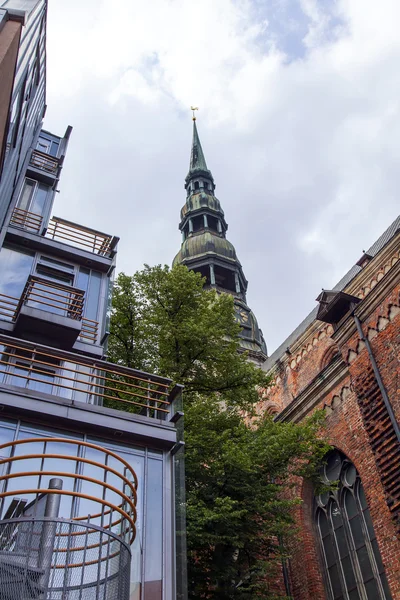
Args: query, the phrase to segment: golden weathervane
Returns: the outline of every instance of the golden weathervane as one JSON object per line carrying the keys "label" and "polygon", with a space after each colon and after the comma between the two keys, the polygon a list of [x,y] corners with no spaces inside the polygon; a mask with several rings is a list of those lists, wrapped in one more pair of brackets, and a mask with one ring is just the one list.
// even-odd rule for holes
{"label": "golden weathervane", "polygon": [[200,109],[197,107],[195,107],[191,106],[191,109],[193,113],[193,121],[195,121],[196,120],[195,111]]}

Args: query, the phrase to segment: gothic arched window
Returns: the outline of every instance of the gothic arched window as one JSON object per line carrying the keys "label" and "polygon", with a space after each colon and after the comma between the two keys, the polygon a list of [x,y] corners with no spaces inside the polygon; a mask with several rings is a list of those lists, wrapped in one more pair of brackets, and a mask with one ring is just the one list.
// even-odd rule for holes
{"label": "gothic arched window", "polygon": [[392,600],[390,593],[362,483],[355,466],[341,453],[335,450],[330,453],[324,466],[322,476],[326,484],[338,481],[337,489],[320,494],[316,499],[315,519],[321,548],[330,600]]}

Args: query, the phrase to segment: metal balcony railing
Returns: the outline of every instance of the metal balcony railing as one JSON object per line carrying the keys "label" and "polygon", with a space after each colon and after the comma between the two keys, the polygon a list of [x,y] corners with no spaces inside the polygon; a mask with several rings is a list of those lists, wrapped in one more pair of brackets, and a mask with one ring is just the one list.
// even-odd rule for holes
{"label": "metal balcony railing", "polygon": [[89,319],[83,316],[85,295],[84,291],[72,287],[54,283],[36,276],[30,275],[25,285],[24,289],[20,298],[4,294],[0,294],[0,318],[7,321],[16,322],[21,309],[25,305],[70,318],[76,321],[81,321],[82,325],[79,337],[83,342],[96,343],[98,339],[99,325],[97,321]]}
{"label": "metal balcony railing", "polygon": [[77,247],[105,257],[110,256],[116,245],[118,238],[100,232],[54,216],[50,221],[47,229],[46,236],[51,239],[63,241]]}
{"label": "metal balcony railing", "polygon": [[59,165],[59,160],[56,158],[44,153],[37,150],[33,150],[30,160],[30,165],[36,168],[47,172],[56,176]]}
{"label": "metal balcony railing", "polygon": [[42,216],[19,208],[15,208],[12,214],[10,221],[11,225],[25,229],[33,233],[40,234],[42,226],[43,218]]}
{"label": "metal balcony railing", "polygon": [[7,457],[0,460],[0,575],[1,581],[0,598],[14,599],[27,598],[62,598],[66,600],[83,600],[87,598],[106,598],[110,600],[129,600],[131,546],[136,536],[136,510],[138,479],[132,467],[116,453],[95,444],[66,438],[36,437],[2,444],[0,448],[1,455]]}
{"label": "metal balcony railing", "polygon": [[44,310],[67,317],[71,319],[81,321],[83,313],[84,301],[85,292],[76,288],[52,282],[30,274],[27,281],[16,310],[16,318],[23,305],[26,305]]}
{"label": "metal balcony railing", "polygon": [[171,405],[180,390],[179,385],[171,390],[171,381],[165,378],[102,361],[28,342],[17,341],[9,336],[0,335],[0,386],[11,385],[69,399],[75,401],[106,407],[142,415],[147,417],[166,420],[172,411]]}
{"label": "metal balcony railing", "polygon": [[116,248],[119,238],[77,224],[57,217],[50,218],[47,230],[42,233],[43,227],[43,218],[41,215],[16,207],[13,212],[10,221],[10,225],[19,228],[24,229],[32,233],[41,234],[50,239],[62,242],[80,249],[91,252],[100,256],[108,257],[112,256]]}

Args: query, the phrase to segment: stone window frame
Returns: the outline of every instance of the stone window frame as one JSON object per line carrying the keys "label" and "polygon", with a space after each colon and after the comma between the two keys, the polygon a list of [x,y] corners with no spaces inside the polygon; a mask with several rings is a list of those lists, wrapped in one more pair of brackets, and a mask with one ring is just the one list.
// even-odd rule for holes
{"label": "stone window frame", "polygon": [[326,456],[325,463],[321,470],[321,479],[325,484],[337,482],[337,487],[318,495],[315,499],[313,516],[324,573],[325,586],[329,600],[392,600],[380,554],[373,525],[360,476],[354,464],[342,453],[335,449]]}

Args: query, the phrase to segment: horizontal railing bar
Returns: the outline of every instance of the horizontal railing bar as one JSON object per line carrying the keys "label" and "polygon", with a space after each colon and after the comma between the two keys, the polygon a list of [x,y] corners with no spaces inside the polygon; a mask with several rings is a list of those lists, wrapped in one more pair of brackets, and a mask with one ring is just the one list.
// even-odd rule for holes
{"label": "horizontal railing bar", "polygon": [[[93,396],[110,399],[116,401],[126,402],[132,404],[145,408],[149,408],[169,413],[169,409],[163,409],[157,406],[152,406],[148,404],[131,401],[103,393],[80,389],[75,386],[70,386],[59,383],[54,380],[50,381],[36,378],[6,370],[0,370],[0,372],[11,377],[16,377],[24,379],[29,382],[30,381],[41,383],[63,389],[70,389],[76,392],[85,394],[89,396]],[[160,404],[167,405],[171,404],[168,401],[147,396],[106,386],[99,384],[95,384],[75,378],[59,375],[54,371],[54,378],[64,379],[68,381],[72,381],[77,383],[81,383],[86,386],[97,387],[101,387],[107,391],[114,391],[136,397],[143,398],[149,402],[154,402]],[[49,375],[48,371],[36,368],[29,365],[16,365],[20,370],[24,370],[30,373],[35,373]],[[8,366],[14,364],[0,359],[0,364]],[[25,357],[21,357],[20,360],[30,360]],[[158,392],[155,390],[149,390],[154,393]],[[53,369],[58,366],[52,364]],[[99,377],[96,375],[89,375],[92,377]],[[29,361],[33,363],[38,361]],[[67,370],[60,366],[63,370]]]}
{"label": "horizontal railing bar", "polygon": [[[24,341],[24,346],[15,343],[15,338],[2,334],[0,336],[0,345],[4,344],[10,347],[25,351],[29,350],[33,351],[37,354],[53,358],[61,359],[83,366],[89,366],[104,370],[117,375],[125,375],[133,379],[162,387],[169,388],[172,382],[170,379],[154,374],[152,374],[100,360],[93,361],[80,356],[80,361],[76,360],[77,355],[67,351],[58,350],[57,354],[54,353],[53,348],[27,341]],[[42,348],[48,352],[40,350]],[[115,368],[111,370],[110,366]],[[119,368],[116,371],[115,367]],[[147,377],[145,380],[143,376]],[[168,394],[167,390],[165,393]],[[169,383],[164,383],[166,381]]]}
{"label": "horizontal railing bar", "polygon": [[34,213],[29,212],[22,209],[15,208],[12,214],[12,217],[15,218],[27,220],[35,221],[40,223],[43,219],[43,217]]}
{"label": "horizontal railing bar", "polygon": [[[46,236],[52,239],[61,239],[71,241],[77,244],[100,251],[103,251],[102,246],[97,247],[95,243],[88,240],[83,240],[74,236],[68,235],[63,235],[49,229],[48,228]],[[107,252],[107,247],[104,251]]]}
{"label": "horizontal railing bar", "polygon": [[102,236],[106,238],[111,238],[113,237],[109,234],[75,223],[59,217],[53,216],[51,220],[58,223],[62,223],[64,225],[68,225],[76,229],[82,230],[86,232],[90,232],[99,236]]}
{"label": "horizontal railing bar", "polygon": [[17,207],[14,208],[13,212],[21,212],[32,216],[38,219],[42,219],[42,217],[40,214],[34,213],[25,209],[23,209],[17,206]]}
{"label": "horizontal railing bar", "polygon": [[77,241],[72,239],[72,241],[70,236],[65,236],[56,234],[54,235],[50,235],[46,234],[49,239],[53,239],[54,240],[58,239],[61,240],[65,240],[68,242],[78,245],[85,246],[85,250],[87,248],[94,252],[99,252],[97,253],[106,255],[107,254],[107,250],[104,251],[95,247],[96,248],[93,248],[93,244],[84,242],[81,240]]}
{"label": "horizontal railing bar", "polygon": [[[32,285],[30,289],[28,290],[27,295],[29,297],[33,295],[35,296],[44,298],[49,300],[53,300],[54,302],[61,303],[69,305],[74,304],[81,305],[83,308],[84,301],[83,297],[72,298],[68,298],[73,294],[60,294],[54,291],[50,288],[49,295],[47,295],[40,294],[40,292],[44,292],[47,290],[43,290],[38,286]],[[48,297],[50,296],[56,296],[62,299],[58,300],[57,298]]]}
{"label": "horizontal railing bar", "polygon": [[[161,408],[160,406],[152,406],[148,404],[141,403],[112,396],[91,391],[91,392],[80,390],[73,386],[61,385],[53,381],[49,382],[48,380],[39,379],[16,373],[10,373],[0,370],[0,373],[9,374],[13,377],[16,377],[35,382],[42,383],[64,389],[68,389],[85,394],[108,399],[118,402],[120,402],[148,409],[166,413],[170,413],[168,409]],[[164,401],[152,398],[147,399],[156,403],[169,405],[169,402]],[[44,372],[36,369],[31,369],[30,371],[39,373]],[[136,394],[130,394],[130,395],[142,397]],[[0,364],[5,364],[1,360]],[[48,371],[43,373],[48,374]]]}
{"label": "horizontal railing bar", "polygon": [[28,279],[35,282],[57,289],[63,290],[67,292],[73,292],[84,297],[85,291],[68,285],[50,281],[46,279],[34,275],[30,275]]}
{"label": "horizontal railing bar", "polygon": [[14,223],[22,223],[30,225],[33,227],[40,227],[42,220],[39,220],[33,219],[25,215],[12,215],[12,217],[11,221]]}
{"label": "horizontal railing bar", "polygon": [[[79,312],[75,312],[67,308],[64,308],[60,306],[57,306],[53,304],[46,302],[40,301],[36,301],[42,305],[49,306],[57,309],[63,311],[71,313],[76,315],[76,318],[72,317],[70,317],[74,320],[80,320],[81,318],[81,313]],[[25,302],[29,301],[29,296],[23,300]]]}
{"label": "horizontal railing bar", "polygon": [[93,233],[91,230],[87,231],[84,229],[66,225],[60,224],[57,222],[55,222],[51,219],[49,223],[49,230],[60,231],[65,234],[69,234],[71,235],[78,236],[78,234],[84,238],[88,238],[85,241],[93,240],[97,245],[102,245],[106,242],[111,241],[111,236],[105,235],[98,233]]}
{"label": "horizontal railing bar", "polygon": [[[29,360],[30,363],[53,367],[59,367],[63,369],[63,371],[68,371],[73,373],[77,373],[77,370],[71,368],[40,360],[33,358],[26,359],[26,357],[19,357],[21,359]],[[168,393],[161,390],[148,389],[148,388],[128,382],[123,382],[124,385],[137,389],[141,389],[155,394],[159,394],[164,396],[168,396]],[[106,376],[95,373],[81,373],[79,374],[88,377],[95,377],[102,380],[116,382],[115,380]],[[88,385],[89,382],[80,380],[75,378],[68,378],[68,376],[58,376],[61,378],[70,379]],[[18,355],[9,352],[3,351],[2,355],[18,358]],[[141,397],[158,401],[169,405],[168,401],[154,399],[142,395]],[[11,363],[0,360],[0,364],[13,364]],[[81,363],[75,362],[74,365],[86,366]],[[46,355],[44,356],[59,358],[58,357],[50,355]],[[97,370],[98,368],[94,365],[90,367]],[[100,370],[108,373],[107,369],[99,369]],[[101,386],[97,385],[97,387],[105,387]],[[136,379],[133,376],[132,379]]]}
{"label": "horizontal railing bar", "polygon": [[[122,457],[111,450],[90,442],[65,438],[53,437],[42,437],[38,438],[28,438],[11,441],[0,445],[0,451],[11,446],[20,445],[34,441],[35,442],[62,442],[75,445],[79,445],[94,449],[99,451],[116,459],[124,465],[127,470],[131,473],[135,481],[136,489],[138,485],[138,481],[136,473],[130,464]],[[78,460],[83,460],[84,457],[77,457]],[[90,459],[84,459],[86,461],[90,461]]]}
{"label": "horizontal railing bar", "polygon": [[[108,483],[82,474],[62,472],[49,470],[42,470],[40,471],[27,471],[10,473],[0,476],[0,481],[6,481],[20,477],[35,476],[35,475],[40,476],[44,475],[47,476],[54,476],[62,478],[66,477],[78,479],[99,485],[104,488],[108,489],[120,496],[122,500],[128,503],[132,509],[136,519],[137,516],[135,504],[130,500],[132,499],[122,491]],[[43,454],[41,458],[56,458],[49,454]],[[14,458],[26,460],[27,459],[26,455]],[[131,488],[136,500],[137,498],[136,491],[133,487]],[[65,458],[65,455],[58,455],[58,458]],[[4,464],[11,462],[9,458],[8,460],[4,461]],[[103,468],[102,464],[98,463],[99,468]]]}
{"label": "horizontal railing bar", "polygon": [[127,513],[117,506],[110,502],[90,495],[73,491],[54,489],[37,489],[27,488],[29,489],[13,490],[6,492],[0,492],[0,498],[5,498],[17,494],[23,495],[28,494],[35,494],[35,495],[52,493],[53,494],[64,495],[81,498],[96,502],[108,507],[121,514],[132,526],[133,538],[130,543],[132,543],[135,537],[136,529],[135,523],[128,513]]}

